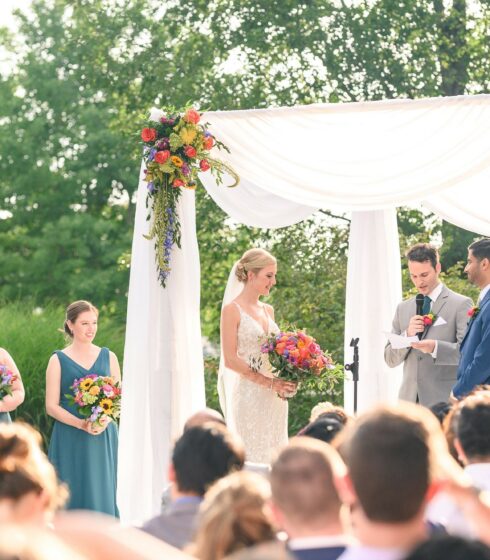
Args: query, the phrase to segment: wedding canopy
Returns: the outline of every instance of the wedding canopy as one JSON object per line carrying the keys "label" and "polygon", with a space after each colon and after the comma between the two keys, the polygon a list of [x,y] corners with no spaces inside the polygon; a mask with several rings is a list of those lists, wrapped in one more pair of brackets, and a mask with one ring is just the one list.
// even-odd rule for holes
{"label": "wedding canopy", "polygon": [[[388,369],[383,360],[384,332],[389,330],[396,305],[401,299],[401,271],[395,207],[418,202],[450,222],[490,237],[490,224],[487,218],[490,201],[490,95],[417,100],[315,105],[288,108],[207,113],[203,119],[211,124],[210,130],[232,150],[226,161],[240,174],[241,184],[233,190],[217,185],[209,172],[200,176],[210,196],[234,219],[247,225],[270,228],[281,227],[299,222],[320,208],[351,213],[351,222],[345,317],[346,362],[351,360],[350,337],[360,337],[359,410],[379,401],[396,399],[401,371]],[[120,431],[118,501],[123,521],[137,523],[158,512],[173,438],[179,434],[186,418],[204,405],[203,365],[199,316],[200,273],[194,211],[194,192],[185,191],[178,205],[182,228],[182,249],[174,249],[168,286],[164,291],[157,282],[152,243],[142,237],[148,230],[145,183],[140,176],[132,252],[124,365],[124,390]],[[345,381],[345,406],[352,410],[352,381]]]}

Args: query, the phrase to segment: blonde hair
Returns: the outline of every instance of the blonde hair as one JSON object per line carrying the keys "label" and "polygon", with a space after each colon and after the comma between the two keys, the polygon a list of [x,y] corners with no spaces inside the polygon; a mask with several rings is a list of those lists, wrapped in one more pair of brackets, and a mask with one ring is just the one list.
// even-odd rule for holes
{"label": "blonde hair", "polygon": [[262,269],[268,266],[277,264],[276,258],[266,250],[259,248],[253,248],[245,252],[237,264],[235,274],[240,282],[247,282],[248,277],[247,274],[250,271],[256,274]]}
{"label": "blonde hair", "polygon": [[256,473],[241,471],[232,474],[216,482],[207,493],[201,507],[198,528],[190,553],[201,560],[219,560],[238,550],[276,538],[272,522],[266,509],[266,503],[270,496],[270,486],[266,479]]}
{"label": "blonde hair", "polygon": [[68,492],[64,485],[59,485],[55,470],[41,449],[41,435],[27,424],[17,423],[9,424],[0,424],[0,500],[4,499],[16,501],[21,499],[26,495],[32,492],[38,494],[45,493],[47,497],[46,510],[53,512],[64,505],[68,496]]}
{"label": "blonde hair", "polygon": [[98,309],[91,303],[87,301],[83,300],[79,300],[72,303],[67,307],[65,316],[64,329],[65,334],[72,339],[73,335],[68,325],[68,321],[74,323],[80,314],[87,311],[92,311],[98,315]]}

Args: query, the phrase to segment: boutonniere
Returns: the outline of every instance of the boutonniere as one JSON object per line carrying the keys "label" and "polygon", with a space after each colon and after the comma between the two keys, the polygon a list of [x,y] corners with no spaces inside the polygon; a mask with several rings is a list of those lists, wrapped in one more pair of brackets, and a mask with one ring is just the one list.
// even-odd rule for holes
{"label": "boutonniere", "polygon": [[432,313],[429,313],[423,316],[423,321],[425,326],[431,326],[437,319],[437,315],[436,315]]}
{"label": "boutonniere", "polygon": [[475,318],[478,314],[480,310],[479,306],[473,306],[472,308],[468,310],[467,314],[470,319],[470,320]]}

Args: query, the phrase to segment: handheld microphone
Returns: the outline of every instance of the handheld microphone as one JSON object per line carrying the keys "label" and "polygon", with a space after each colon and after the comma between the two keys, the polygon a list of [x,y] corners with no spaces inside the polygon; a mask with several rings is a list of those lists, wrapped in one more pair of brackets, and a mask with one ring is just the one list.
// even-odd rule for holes
{"label": "handheld microphone", "polygon": [[[419,293],[420,294],[417,294],[415,299],[416,303],[416,315],[423,315],[424,295]],[[420,341],[421,337],[422,339],[423,332],[418,332],[417,335]]]}

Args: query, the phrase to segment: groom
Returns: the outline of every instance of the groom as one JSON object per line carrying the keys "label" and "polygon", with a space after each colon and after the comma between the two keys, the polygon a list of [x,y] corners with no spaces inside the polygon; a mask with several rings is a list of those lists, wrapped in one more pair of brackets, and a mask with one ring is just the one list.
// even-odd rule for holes
{"label": "groom", "polygon": [[464,338],[461,344],[461,357],[457,375],[457,382],[452,390],[451,397],[458,399],[469,393],[476,386],[490,383],[490,238],[485,238],[471,244],[468,249],[468,258],[465,270],[469,281],[479,287],[481,290],[477,306],[470,310],[470,317],[468,327]]}

